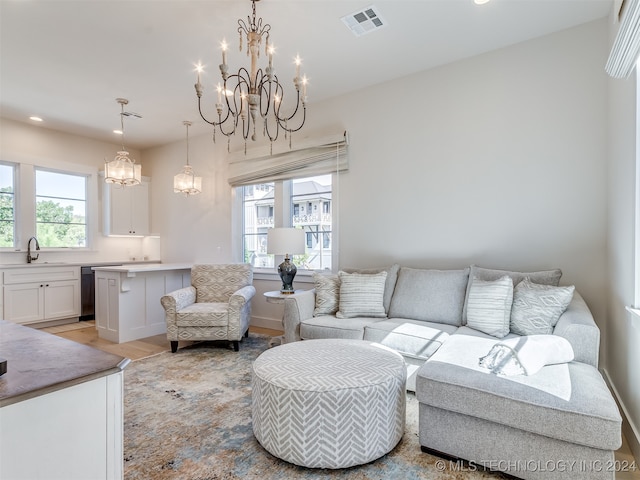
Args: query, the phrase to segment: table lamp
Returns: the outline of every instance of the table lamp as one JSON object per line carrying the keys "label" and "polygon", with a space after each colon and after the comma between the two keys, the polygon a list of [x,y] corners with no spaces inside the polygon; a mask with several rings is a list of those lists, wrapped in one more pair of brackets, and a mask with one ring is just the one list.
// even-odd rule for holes
{"label": "table lamp", "polygon": [[282,281],[282,289],[279,291],[283,294],[291,294],[295,292],[293,285],[293,280],[297,272],[297,268],[290,260],[289,255],[300,254],[305,253],[305,235],[304,230],[295,228],[272,228],[267,231],[267,253],[277,255],[285,255],[284,261],[279,265],[277,269]]}

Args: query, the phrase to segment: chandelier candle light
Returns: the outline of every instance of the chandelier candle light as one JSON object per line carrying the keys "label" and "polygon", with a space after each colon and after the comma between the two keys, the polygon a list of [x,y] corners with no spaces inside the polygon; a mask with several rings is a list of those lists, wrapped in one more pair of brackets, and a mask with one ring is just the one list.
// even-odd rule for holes
{"label": "chandelier candle light", "polygon": [[[281,112],[284,94],[284,89],[277,76],[273,64],[273,55],[275,50],[269,39],[271,24],[263,24],[262,18],[256,18],[256,0],[252,0],[252,15],[247,17],[247,23],[242,19],[238,20],[238,31],[240,38],[240,52],[243,48],[243,36],[246,37],[247,54],[250,58],[250,71],[243,67],[230,76],[227,61],[227,43],[223,40],[221,44],[222,54],[222,62],[219,66],[223,82],[217,84],[217,102],[215,106],[217,113],[217,120],[208,120],[202,112],[201,99],[203,92],[200,76],[203,65],[197,65],[197,81],[195,85],[200,116],[214,128],[213,137],[214,143],[216,128],[226,136],[229,150],[230,136],[235,134],[240,127],[245,143],[245,154],[247,138],[251,135],[251,140],[256,141],[256,123],[259,117],[263,119],[263,135],[267,137],[272,145],[278,138],[280,129],[284,129],[285,137],[289,134],[289,143],[291,148],[291,134],[301,129],[306,120],[307,82],[306,76],[300,77],[301,58],[297,55],[295,59],[295,76],[293,80],[297,99],[292,113],[288,115]],[[263,39],[265,44],[265,53],[268,57],[268,65],[264,70],[258,67],[258,60]],[[296,119],[293,127],[288,125]]]}
{"label": "chandelier candle light", "polygon": [[133,186],[141,183],[141,165],[135,163],[135,160],[129,158],[129,152],[125,151],[124,140],[124,124],[123,119],[124,115],[124,105],[128,105],[128,100],[123,98],[117,98],[116,100],[121,106],[121,112],[120,116],[121,122],[122,150],[118,151],[114,159],[105,163],[105,182],[122,186]]}
{"label": "chandelier candle light", "polygon": [[271,228],[267,230],[267,253],[277,255],[285,255],[284,261],[279,265],[277,269],[282,281],[282,289],[279,291],[283,294],[291,294],[296,292],[293,286],[293,280],[297,272],[297,267],[290,260],[289,255],[300,254],[305,253],[305,234],[304,230],[296,228]]}
{"label": "chandelier candle light", "polygon": [[183,122],[186,128],[186,134],[187,154],[186,163],[180,173],[174,176],[174,193],[182,193],[186,196],[199,194],[202,190],[202,177],[196,177],[192,167],[189,164],[189,127],[192,123],[188,120]]}

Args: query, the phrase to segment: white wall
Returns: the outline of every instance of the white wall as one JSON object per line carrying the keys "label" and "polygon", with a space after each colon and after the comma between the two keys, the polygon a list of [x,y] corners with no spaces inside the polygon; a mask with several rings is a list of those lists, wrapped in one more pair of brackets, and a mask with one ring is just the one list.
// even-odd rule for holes
{"label": "white wall", "polygon": [[162,243],[162,259],[166,262],[183,262],[224,263],[232,260],[231,227],[231,204],[232,190],[227,181],[227,141],[220,140],[214,145],[210,135],[189,138],[189,160],[196,174],[202,177],[202,194],[187,197],[181,194],[173,193],[173,176],[178,173],[186,162],[186,140],[145,151],[144,156],[149,166],[152,178],[152,224],[155,232],[161,233]]}
{"label": "white wall", "polygon": [[630,78],[625,80],[609,79],[609,135],[608,162],[609,166],[608,187],[608,243],[607,247],[610,281],[607,285],[608,300],[607,323],[605,342],[606,350],[605,373],[617,396],[627,419],[625,435],[634,451],[636,458],[640,458],[640,358],[640,318],[626,311],[625,306],[634,306],[634,258],[636,200],[635,194],[636,182],[636,141],[638,129],[636,118],[637,99],[636,72]]}
{"label": "white wall", "polygon": [[[373,260],[429,267],[458,267],[471,264],[519,269],[562,268],[562,284],[575,284],[588,301],[598,322],[604,320],[605,255],[605,208],[606,82],[602,66],[605,58],[605,28],[600,21],[413,76],[382,89],[363,90],[328,107],[329,112],[341,106],[340,115],[351,135],[351,171],[341,180],[340,265],[365,265]],[[405,92],[403,103],[384,102],[389,92]],[[380,235],[373,235],[361,225],[378,226]]]}
{"label": "white wall", "polygon": [[[89,181],[94,197],[98,201],[88,213],[92,248],[84,250],[45,252],[41,252],[39,261],[97,262],[128,261],[133,255],[141,259],[143,253],[155,251],[148,240],[133,238],[109,238],[102,236],[102,184],[97,178],[98,171],[103,170],[105,158],[113,158],[122,145],[101,142],[15,121],[0,118],[0,160],[4,161],[76,171],[80,169],[91,174]],[[26,263],[27,239],[36,232],[26,232],[18,237],[20,252],[12,252],[4,251],[0,253],[0,264]],[[140,162],[142,159],[139,151],[130,149],[131,157]],[[142,175],[149,175],[143,161]],[[17,184],[16,191],[20,188]]]}

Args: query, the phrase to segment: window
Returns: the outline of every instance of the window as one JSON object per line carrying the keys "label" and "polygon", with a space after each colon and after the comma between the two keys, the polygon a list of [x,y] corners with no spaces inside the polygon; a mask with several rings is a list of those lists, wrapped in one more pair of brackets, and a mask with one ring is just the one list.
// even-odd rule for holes
{"label": "window", "polygon": [[242,238],[235,245],[241,246],[242,259],[258,267],[274,267],[274,259],[266,253],[266,240],[268,227],[296,227],[305,230],[306,251],[302,256],[295,255],[293,261],[298,267],[304,269],[332,269],[332,252],[336,232],[332,220],[332,182],[343,172],[348,171],[348,134],[344,131],[339,133],[304,141],[297,148],[278,153],[271,150],[273,146],[265,145],[257,147],[251,151],[240,151],[230,154],[228,183],[236,189],[233,213],[234,238]]}
{"label": "window", "polygon": [[85,247],[87,243],[87,176],[36,169],[35,174],[36,208],[36,234],[41,247],[60,248]]}
{"label": "window", "polygon": [[[304,255],[294,257],[294,262],[298,267],[317,270],[326,269],[331,269],[331,245],[332,219],[330,206],[332,193],[332,174],[303,178],[292,180],[291,202],[294,206],[298,204],[306,205],[306,210],[296,213],[296,209],[292,208],[291,226],[303,229],[306,233],[306,251]],[[323,208],[318,208],[319,204]]]}
{"label": "window", "polygon": [[14,247],[15,245],[15,188],[15,170],[14,166],[6,164],[0,164],[0,247]]}
{"label": "window", "polygon": [[244,261],[258,267],[274,267],[274,260],[272,255],[267,255],[267,229],[274,227],[274,203],[275,199],[274,190],[276,185],[272,182],[263,184],[240,187],[242,193],[243,231],[243,243]]}
{"label": "window", "polygon": [[[294,256],[293,261],[299,269],[331,269],[331,246],[332,224],[331,210],[332,174],[240,187],[243,217],[243,243],[244,261],[252,264],[256,267],[272,268],[276,265],[273,255],[267,255],[267,230],[277,225],[291,226],[303,229],[306,235],[306,250],[304,254]],[[291,212],[288,218],[276,218],[276,211]],[[287,208],[277,208],[277,204],[289,207]]]}

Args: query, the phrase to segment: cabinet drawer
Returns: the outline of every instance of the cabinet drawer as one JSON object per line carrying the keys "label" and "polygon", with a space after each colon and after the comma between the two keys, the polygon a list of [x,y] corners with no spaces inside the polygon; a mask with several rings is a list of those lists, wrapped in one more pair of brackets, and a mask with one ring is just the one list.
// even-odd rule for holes
{"label": "cabinet drawer", "polygon": [[4,285],[37,282],[42,282],[64,280],[79,280],[80,276],[80,266],[58,266],[54,267],[40,266],[31,266],[29,267],[4,270]]}

